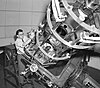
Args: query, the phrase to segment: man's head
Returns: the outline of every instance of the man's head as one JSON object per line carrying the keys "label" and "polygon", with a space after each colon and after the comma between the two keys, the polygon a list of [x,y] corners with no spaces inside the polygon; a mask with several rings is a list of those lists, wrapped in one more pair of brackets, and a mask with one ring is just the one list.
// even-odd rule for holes
{"label": "man's head", "polygon": [[24,34],[22,29],[18,29],[16,32],[16,36],[19,38],[23,38]]}

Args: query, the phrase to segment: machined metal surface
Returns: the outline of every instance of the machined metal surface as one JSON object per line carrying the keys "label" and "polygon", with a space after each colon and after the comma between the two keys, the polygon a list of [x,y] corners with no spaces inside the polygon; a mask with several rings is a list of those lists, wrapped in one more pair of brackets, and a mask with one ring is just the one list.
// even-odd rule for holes
{"label": "machined metal surface", "polygon": [[[94,11],[95,13],[100,15],[100,14],[95,11],[99,9],[99,4],[96,4],[96,8],[91,5],[93,4],[95,0],[91,1],[90,3],[88,2],[84,2],[85,0],[83,2],[79,1],[80,0],[71,3],[66,0],[56,0],[58,1],[52,0],[50,4],[48,6],[46,12],[46,14],[43,20],[40,24],[38,28],[35,32],[33,31],[30,32],[35,35],[32,39],[31,43],[29,44],[27,48],[25,48],[25,55],[28,56],[26,60],[29,64],[28,65],[28,71],[26,68],[26,73],[23,75],[27,75],[29,69],[31,74],[35,75],[34,78],[39,81],[43,84],[45,85],[45,84],[50,88],[98,88],[100,87],[100,85],[89,76],[88,73],[85,72],[85,69],[88,64],[87,58],[89,55],[84,51],[87,50],[91,50],[95,44],[99,44],[100,42],[100,34],[99,23],[97,24],[98,21],[95,22]],[[56,68],[55,73],[53,73],[51,69],[53,69]],[[62,18],[60,16],[61,14]],[[61,67],[62,69],[62,70],[60,69]],[[57,15],[58,13],[58,17]],[[58,73],[59,71],[59,75]]]}

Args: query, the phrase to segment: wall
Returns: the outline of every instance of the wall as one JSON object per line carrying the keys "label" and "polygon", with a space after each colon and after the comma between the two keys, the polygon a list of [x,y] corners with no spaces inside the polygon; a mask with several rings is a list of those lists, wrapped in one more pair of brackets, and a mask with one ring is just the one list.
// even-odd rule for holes
{"label": "wall", "polygon": [[15,31],[19,28],[23,28],[25,32],[28,32],[31,28],[32,27],[37,28],[37,27],[41,21],[45,13],[46,7],[49,4],[50,0],[41,0],[43,1],[39,0],[0,0],[0,46],[2,46],[9,45],[9,44],[14,42],[13,37],[15,33]]}

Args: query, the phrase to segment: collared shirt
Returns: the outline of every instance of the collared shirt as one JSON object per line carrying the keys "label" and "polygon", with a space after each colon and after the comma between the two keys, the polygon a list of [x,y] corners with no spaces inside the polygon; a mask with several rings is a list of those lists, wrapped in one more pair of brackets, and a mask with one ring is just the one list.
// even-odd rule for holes
{"label": "collared shirt", "polygon": [[24,52],[24,46],[23,45],[28,39],[25,35],[23,39],[19,38],[16,39],[15,44],[17,51],[18,54],[23,54]]}

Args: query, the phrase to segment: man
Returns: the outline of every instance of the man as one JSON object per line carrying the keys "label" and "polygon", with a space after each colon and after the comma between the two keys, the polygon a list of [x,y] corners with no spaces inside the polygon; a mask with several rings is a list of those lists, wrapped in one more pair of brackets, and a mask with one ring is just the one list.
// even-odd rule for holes
{"label": "man", "polygon": [[17,50],[18,57],[18,61],[19,73],[19,77],[20,83],[22,83],[23,85],[24,80],[23,76],[20,76],[20,73],[24,71],[25,67],[23,63],[22,64],[22,59],[26,58],[22,55],[26,53],[24,51],[24,47],[26,47],[31,40],[32,39],[30,39],[24,35],[24,33],[22,29],[18,29],[16,32],[16,37],[17,37],[15,41],[15,45]]}

